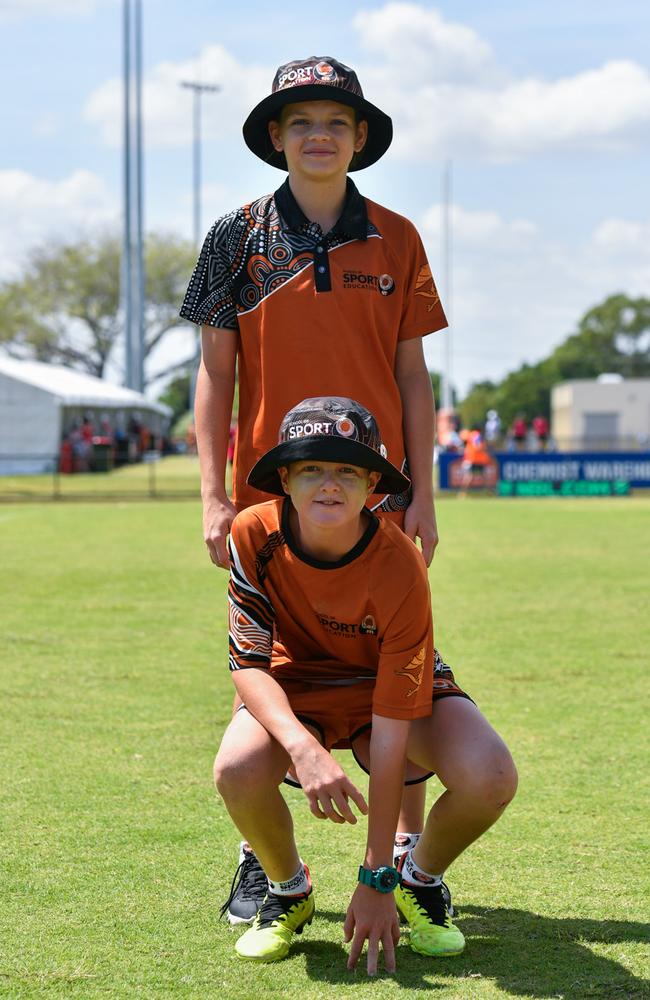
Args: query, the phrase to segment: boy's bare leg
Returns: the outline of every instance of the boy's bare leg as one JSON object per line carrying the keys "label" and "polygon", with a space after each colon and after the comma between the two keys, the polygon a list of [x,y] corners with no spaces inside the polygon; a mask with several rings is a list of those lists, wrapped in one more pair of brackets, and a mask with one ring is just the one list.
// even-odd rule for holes
{"label": "boy's bare leg", "polygon": [[214,766],[215,783],[234,822],[244,839],[249,842],[269,878],[275,881],[283,881],[292,877],[300,867],[300,860],[295,843],[291,814],[279,790],[289,763],[289,756],[267,732],[246,710],[237,711],[224,735]]}
{"label": "boy's bare leg", "polygon": [[[426,795],[426,782],[404,787],[397,830],[412,833],[422,833],[424,822]],[[236,693],[233,703],[233,717],[235,719],[239,706],[243,703]]]}
{"label": "boy's bare leg", "polygon": [[413,852],[413,859],[426,873],[441,874],[474,841],[498,819],[515,794],[517,783],[517,772],[511,756],[505,744],[471,701],[457,697],[447,697],[434,702],[431,716],[412,722],[408,754],[410,759],[435,772],[446,789],[434,804],[427,818],[423,834]]}
{"label": "boy's bare leg", "polygon": [[423,831],[426,795],[426,781],[413,785],[405,786],[403,791],[398,824],[398,831],[413,833],[419,833]]}

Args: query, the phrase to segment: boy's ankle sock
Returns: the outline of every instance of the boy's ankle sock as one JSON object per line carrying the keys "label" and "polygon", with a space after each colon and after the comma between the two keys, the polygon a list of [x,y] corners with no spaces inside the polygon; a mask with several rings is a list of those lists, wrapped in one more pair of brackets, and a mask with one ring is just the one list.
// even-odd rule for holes
{"label": "boy's ankle sock", "polygon": [[403,881],[409,884],[421,887],[434,887],[441,884],[444,873],[436,874],[428,872],[423,869],[417,864],[413,858],[412,850],[410,850],[404,856],[400,866]]}
{"label": "boy's ankle sock", "polygon": [[413,833],[398,831],[395,836],[394,845],[394,858],[400,857],[405,853],[415,847],[422,833]]}
{"label": "boy's ankle sock", "polygon": [[303,895],[308,893],[311,887],[311,882],[308,870],[302,862],[296,874],[287,880],[275,882],[269,878],[268,881],[269,887],[269,891],[275,895],[284,896],[290,896]]}

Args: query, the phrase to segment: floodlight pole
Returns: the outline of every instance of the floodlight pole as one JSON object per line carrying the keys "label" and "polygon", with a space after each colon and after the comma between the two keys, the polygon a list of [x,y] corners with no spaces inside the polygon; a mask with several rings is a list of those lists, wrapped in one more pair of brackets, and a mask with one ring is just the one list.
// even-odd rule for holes
{"label": "floodlight pole", "polygon": [[447,319],[449,324],[444,336],[444,360],[442,378],[442,407],[449,409],[453,408],[452,374],[452,236],[451,213],[452,183],[452,165],[451,160],[447,160],[443,171],[442,182],[442,225],[441,229],[442,243],[442,256],[444,267],[444,307]]}
{"label": "floodlight pole", "polygon": [[142,143],[142,15],[141,0],[123,0],[123,72],[124,108],[124,156],[123,165],[124,187],[124,223],[122,277],[122,298],[125,332],[125,382],[128,387],[142,392],[144,385],[144,331],[145,291],[143,245],[143,166]]}
{"label": "floodlight pole", "polygon": [[221,90],[221,86],[191,81],[182,81],[181,86],[193,91],[193,237],[195,245],[199,249],[202,239],[201,216],[201,95],[208,92],[215,93]]}
{"label": "floodlight pole", "polygon": [[[197,81],[182,81],[181,86],[192,91],[193,95],[193,238],[196,249],[200,249],[203,235],[201,220],[201,99],[203,93],[216,93],[222,89],[219,85],[202,83]],[[200,337],[197,337],[195,360],[190,377],[189,401],[190,411],[194,410],[194,405],[197,375],[201,357],[201,350]]]}
{"label": "floodlight pole", "polygon": [[125,385],[130,388],[133,382],[131,338],[132,330],[132,296],[131,279],[132,275],[131,248],[131,137],[130,133],[131,113],[131,25],[129,0],[123,0],[123,250],[121,266],[122,276],[121,294],[124,320],[125,342]]}

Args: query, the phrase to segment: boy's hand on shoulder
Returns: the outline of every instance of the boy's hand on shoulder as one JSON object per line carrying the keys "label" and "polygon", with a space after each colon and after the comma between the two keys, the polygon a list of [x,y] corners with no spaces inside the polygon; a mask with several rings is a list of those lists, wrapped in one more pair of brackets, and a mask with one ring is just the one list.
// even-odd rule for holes
{"label": "boy's hand on shoulder", "polygon": [[431,564],[439,539],[436,519],[435,508],[430,499],[424,501],[414,498],[405,513],[404,522],[404,532],[414,542],[420,537],[423,557],[427,566]]}
{"label": "boy's hand on shoulder", "polygon": [[358,884],[349,905],[344,926],[344,938],[346,942],[352,941],[347,967],[350,971],[355,968],[366,940],[368,941],[367,964],[367,975],[376,975],[380,943],[384,954],[384,967],[387,972],[392,973],[396,970],[395,949],[400,937],[399,923],[393,894],[380,892],[366,885]]}
{"label": "boy's hand on shoulder", "polygon": [[292,762],[298,779],[309,802],[310,812],[319,819],[329,819],[338,824],[346,822],[356,825],[357,819],[350,806],[349,799],[353,801],[362,814],[368,814],[368,806],[360,790],[355,786],[329,752],[314,739],[292,755]]}
{"label": "boy's hand on shoulder", "polygon": [[230,566],[227,545],[227,537],[233,520],[237,512],[230,500],[217,497],[206,497],[203,502],[203,528],[204,538],[211,560],[215,565],[228,570]]}

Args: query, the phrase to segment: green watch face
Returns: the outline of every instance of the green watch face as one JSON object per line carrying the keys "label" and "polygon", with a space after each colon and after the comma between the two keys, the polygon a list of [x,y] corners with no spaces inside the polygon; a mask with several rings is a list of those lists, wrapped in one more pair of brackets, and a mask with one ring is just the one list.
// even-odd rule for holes
{"label": "green watch face", "polygon": [[379,885],[384,892],[392,891],[397,885],[399,881],[399,876],[396,870],[391,868],[385,868],[377,873]]}
{"label": "green watch face", "polygon": [[359,872],[359,881],[371,887],[380,892],[385,893],[392,892],[401,881],[401,878],[396,869],[386,866],[381,867],[375,870],[369,870],[360,865]]}

